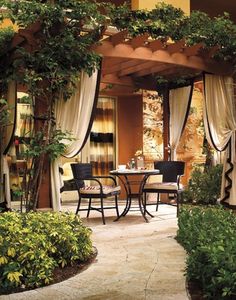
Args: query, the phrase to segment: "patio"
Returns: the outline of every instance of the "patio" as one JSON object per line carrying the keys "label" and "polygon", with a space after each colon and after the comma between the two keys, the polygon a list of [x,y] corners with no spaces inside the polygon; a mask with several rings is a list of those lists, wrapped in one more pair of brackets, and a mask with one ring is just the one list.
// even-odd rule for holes
{"label": "patio", "polygon": [[[45,299],[100,299],[123,299],[147,300],[156,299],[167,300],[171,299],[180,300],[189,299],[186,290],[184,272],[186,255],[184,249],[176,242],[175,238],[177,227],[176,208],[168,205],[160,205],[158,212],[155,212],[155,205],[148,208],[156,216],[147,223],[145,223],[139,211],[131,211],[126,217],[122,218],[117,222],[113,222],[116,213],[111,210],[106,211],[106,225],[102,224],[100,213],[92,211],[89,219],[85,218],[85,212],[81,212],[81,216],[85,224],[93,230],[92,238],[94,246],[98,249],[98,254],[94,263],[81,273],[63,282],[46,287],[22,293],[0,296],[0,299],[16,300],[34,299],[38,300]],[[76,202],[67,201],[63,203],[63,211],[76,211]],[[123,208],[121,203],[120,210]]]}

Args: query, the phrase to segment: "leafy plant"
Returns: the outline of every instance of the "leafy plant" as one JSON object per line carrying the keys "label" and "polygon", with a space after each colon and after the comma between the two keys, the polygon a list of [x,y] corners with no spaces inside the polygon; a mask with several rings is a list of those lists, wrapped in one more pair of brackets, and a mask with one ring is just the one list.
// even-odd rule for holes
{"label": "leafy plant", "polygon": [[83,225],[79,217],[71,213],[36,213],[20,214],[16,212],[11,212],[0,214],[0,274],[1,279],[0,286],[1,293],[8,293],[16,288],[34,288],[50,284],[53,279],[53,270],[59,266],[62,268],[67,265],[72,265],[81,261],[85,261],[90,257],[93,252],[91,240],[90,241],[91,230]]}
{"label": "leafy plant", "polygon": [[22,188],[20,187],[16,184],[12,184],[11,190],[12,192],[13,200],[15,199],[19,200],[19,199],[23,194]]}
{"label": "leafy plant", "polygon": [[[15,54],[13,59],[8,59],[6,64],[3,64],[0,78],[3,82],[12,79],[25,86],[30,99],[35,99],[35,117],[38,126],[35,126],[36,131],[26,152],[27,158],[32,159],[31,167],[29,173],[26,177],[28,183],[25,187],[24,195],[26,196],[27,210],[36,209],[37,205],[39,192],[42,180],[42,173],[45,162],[47,158],[54,159],[66,149],[63,143],[67,133],[63,133],[55,128],[54,109],[55,102],[60,98],[68,99],[74,91],[75,85],[78,81],[81,70],[85,70],[90,76],[94,70],[99,67],[100,59],[99,55],[93,52],[92,47],[99,40],[102,35],[104,25],[107,21],[105,16],[99,11],[107,6],[90,1],[75,1],[73,0],[49,2],[32,0],[33,1],[13,1],[3,0],[0,5],[7,9],[0,11],[1,19],[8,18],[21,29],[25,29],[28,25],[39,26],[39,31],[32,35],[32,46],[30,52],[27,47],[21,46],[14,49]],[[38,112],[38,106],[44,107],[44,113]]]}
{"label": "leafy plant", "polygon": [[[26,87],[30,98],[35,100],[35,112],[41,106],[45,107],[44,118],[38,113],[34,116],[38,124],[41,120],[41,125],[36,127],[38,131],[44,132],[44,142],[41,146],[48,149],[49,140],[53,140],[53,132],[55,132],[55,125],[53,111],[54,103],[60,98],[68,99],[74,91],[75,85],[82,70],[91,75],[94,70],[100,67],[100,56],[93,51],[93,46],[100,41],[107,26],[112,25],[121,30],[125,29],[131,37],[147,33],[153,38],[160,38],[164,43],[168,40],[177,41],[184,38],[187,45],[204,42],[206,48],[218,45],[217,59],[224,59],[235,63],[236,45],[236,27],[230,20],[227,14],[217,18],[211,19],[205,14],[199,12],[193,13],[189,16],[185,16],[182,10],[166,4],[161,3],[154,9],[150,11],[143,10],[131,11],[127,5],[116,7],[115,5],[86,0],[79,0],[37,1],[39,0],[23,1],[0,0],[0,6],[6,8],[0,11],[0,19],[8,18],[21,29],[31,28],[32,35],[28,41],[30,45],[30,49],[22,44],[11,50],[15,53],[9,57],[7,52],[2,58],[0,81],[5,84],[12,79]],[[43,154],[40,158],[38,163],[34,164],[34,169],[30,194],[38,197],[34,187],[36,183],[40,186],[43,165],[47,154]],[[0,54],[3,47],[3,52],[13,36],[13,30],[0,31]],[[176,84],[181,85],[189,78],[185,78]],[[54,151],[57,144],[54,144]]]}
{"label": "leafy plant", "polygon": [[217,206],[211,207],[192,207],[182,207],[179,215],[178,222],[179,228],[177,234],[177,240],[181,243],[188,253],[186,272],[188,280],[198,282],[202,288],[205,296],[208,299],[220,300],[221,299],[235,299],[236,295],[236,251],[235,247],[236,241],[236,218],[233,212]]}
{"label": "leafy plant", "polygon": [[25,143],[26,149],[23,155],[27,162],[28,168],[24,170],[24,178],[25,186],[23,187],[24,191],[23,196],[23,201],[26,207],[26,211],[36,210],[40,185],[41,177],[42,165],[46,156],[52,161],[59,157],[65,152],[66,146],[65,141],[68,140],[70,141],[73,140],[69,132],[64,132],[55,129],[50,131],[50,137],[46,138],[47,134],[46,134],[45,130],[48,131],[47,127],[44,127],[41,131],[37,131],[36,133],[31,136],[29,144]]}
{"label": "leafy plant", "polygon": [[216,204],[217,200],[220,195],[221,186],[222,170],[223,169],[222,165],[217,165],[207,168],[206,170],[202,170],[200,167],[196,167],[193,171],[190,179],[186,188],[182,194],[182,201],[184,202],[196,204]]}
{"label": "leafy plant", "polygon": [[0,28],[0,56],[4,55],[7,51],[9,47],[13,37],[15,33],[12,27],[8,26],[10,27],[2,28]]}

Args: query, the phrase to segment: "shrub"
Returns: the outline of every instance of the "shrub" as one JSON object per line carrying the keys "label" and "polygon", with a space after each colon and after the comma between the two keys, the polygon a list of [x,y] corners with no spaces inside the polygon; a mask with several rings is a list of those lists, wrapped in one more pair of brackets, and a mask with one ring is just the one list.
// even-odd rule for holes
{"label": "shrub", "polygon": [[181,243],[188,253],[186,272],[187,279],[191,281],[196,281],[200,284],[207,299],[236,299],[236,217],[232,212],[215,206],[216,207],[202,207],[182,208],[179,216],[178,223],[179,227],[177,235],[177,240]]}
{"label": "shrub", "polygon": [[52,282],[54,269],[59,266],[63,267],[68,264],[72,265],[77,262],[87,260],[93,252],[91,240],[90,241],[91,230],[83,225],[79,217],[71,213],[60,213],[50,212],[26,213],[22,214],[15,212],[9,212],[0,215],[0,288],[2,292],[8,291],[15,288],[34,288],[46,285]]}
{"label": "shrub", "polygon": [[182,201],[186,203],[201,204],[206,204],[204,205],[212,204],[216,204],[217,200],[220,195],[221,184],[222,170],[223,169],[222,165],[216,165],[207,169],[203,171],[202,169],[198,167],[194,169],[191,175],[191,179],[189,181],[188,185],[185,190],[182,194]]}

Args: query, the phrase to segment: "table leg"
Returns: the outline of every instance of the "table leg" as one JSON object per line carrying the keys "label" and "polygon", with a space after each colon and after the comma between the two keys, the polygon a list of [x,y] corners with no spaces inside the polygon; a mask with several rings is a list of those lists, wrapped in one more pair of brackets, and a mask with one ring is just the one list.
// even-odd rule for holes
{"label": "table leg", "polygon": [[[126,181],[126,182],[120,177],[122,176],[116,176],[119,178],[123,185],[125,189],[126,195],[126,203],[125,207],[123,211],[120,215],[120,216],[115,219],[114,221],[118,221],[120,218],[125,216],[128,212],[130,208],[131,204],[131,197],[129,197],[130,191],[130,187],[128,183],[129,183],[128,180],[126,176],[124,176]],[[127,187],[128,185],[128,189]]]}

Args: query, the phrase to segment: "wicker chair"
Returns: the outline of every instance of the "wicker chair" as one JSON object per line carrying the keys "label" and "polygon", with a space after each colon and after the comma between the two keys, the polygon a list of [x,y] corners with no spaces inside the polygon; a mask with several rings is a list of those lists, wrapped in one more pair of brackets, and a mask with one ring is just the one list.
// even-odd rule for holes
{"label": "wicker chair", "polygon": [[[87,218],[88,218],[91,210],[95,210],[100,212],[102,215],[102,219],[104,225],[105,223],[104,209],[116,209],[117,218],[119,217],[118,200],[118,196],[120,193],[121,188],[116,182],[115,178],[111,176],[93,176],[92,171],[92,164],[88,163],[72,163],[71,167],[74,179],[78,191],[79,197],[76,213],[77,215],[79,211],[87,211]],[[104,199],[112,197],[115,201],[115,206],[104,206]],[[89,199],[88,206],[87,208],[80,208],[82,199]],[[100,199],[100,206],[92,206],[92,199]],[[101,179],[106,179],[112,183],[111,185],[103,185]],[[94,185],[91,184],[94,183]]]}
{"label": "wicker chair", "polygon": [[180,178],[184,173],[185,166],[185,162],[181,161],[158,161],[154,162],[154,168],[160,170],[160,174],[162,174],[162,182],[160,182],[146,183],[143,189],[144,197],[144,205],[146,208],[146,205],[150,205],[150,203],[147,203],[147,193],[157,193],[156,212],[158,209],[158,204],[161,203],[160,200],[160,195],[161,193],[172,194],[176,200],[176,202],[174,203],[168,203],[168,204],[177,206],[177,215],[178,217],[179,209],[179,200],[180,194],[183,188],[181,184],[180,183]]}

